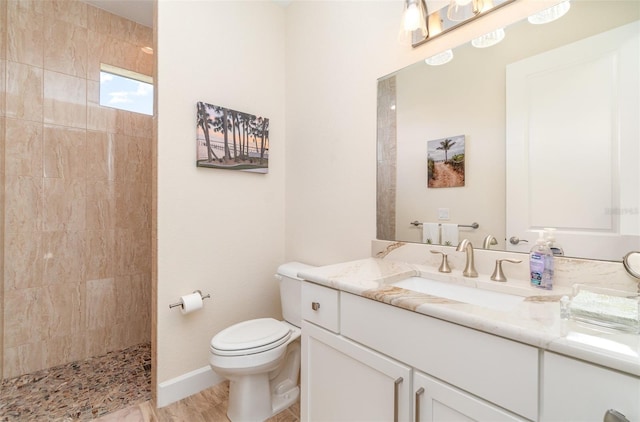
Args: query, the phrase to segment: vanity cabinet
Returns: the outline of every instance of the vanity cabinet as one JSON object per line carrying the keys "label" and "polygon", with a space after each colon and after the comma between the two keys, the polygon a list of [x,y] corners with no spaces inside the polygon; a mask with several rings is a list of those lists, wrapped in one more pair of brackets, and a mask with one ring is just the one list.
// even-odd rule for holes
{"label": "vanity cabinet", "polygon": [[[306,421],[401,420],[439,421],[444,420],[486,420],[507,421],[537,419],[538,387],[538,352],[535,348],[344,292],[306,282],[302,286],[302,323],[301,419]],[[335,311],[337,320],[316,314],[322,309]],[[315,300],[323,295],[330,303]]]}
{"label": "vanity cabinet", "polygon": [[541,420],[562,422],[569,421],[602,421],[606,411],[612,409],[623,415],[630,421],[640,421],[640,377],[622,373],[558,354],[544,351],[542,376],[543,384]]}
{"label": "vanity cabinet", "polygon": [[416,371],[413,376],[414,404],[414,421],[421,422],[454,421],[459,422],[488,421],[498,422],[507,421],[518,421],[522,419],[446,383],[420,372]]}
{"label": "vanity cabinet", "polygon": [[411,368],[396,361],[310,323],[302,322],[302,384],[301,419],[308,421],[342,421],[346,422],[361,421],[408,421],[410,417],[410,400]]}

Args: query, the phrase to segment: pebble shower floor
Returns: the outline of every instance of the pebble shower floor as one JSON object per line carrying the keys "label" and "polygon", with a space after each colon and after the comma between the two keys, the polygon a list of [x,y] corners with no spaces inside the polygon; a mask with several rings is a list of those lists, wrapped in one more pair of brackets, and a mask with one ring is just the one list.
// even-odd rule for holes
{"label": "pebble shower floor", "polygon": [[0,388],[0,421],[88,421],[120,409],[151,399],[151,351],[150,344],[142,344],[122,350],[110,352],[105,355],[54,367],[2,381]]}

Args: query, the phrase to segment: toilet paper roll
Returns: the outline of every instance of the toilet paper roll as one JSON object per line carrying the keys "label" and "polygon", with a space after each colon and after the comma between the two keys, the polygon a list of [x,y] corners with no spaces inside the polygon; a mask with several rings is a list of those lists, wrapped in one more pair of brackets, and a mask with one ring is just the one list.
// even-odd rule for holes
{"label": "toilet paper roll", "polygon": [[180,299],[181,307],[181,311],[184,315],[200,309],[203,307],[203,300],[201,295],[198,292],[187,295],[181,296]]}

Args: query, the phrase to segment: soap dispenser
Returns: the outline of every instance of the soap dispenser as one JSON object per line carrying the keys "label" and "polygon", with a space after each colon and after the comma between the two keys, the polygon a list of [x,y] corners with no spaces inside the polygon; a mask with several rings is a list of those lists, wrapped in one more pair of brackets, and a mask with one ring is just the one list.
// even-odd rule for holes
{"label": "soap dispenser", "polygon": [[562,247],[556,240],[555,236],[556,228],[544,228],[545,234],[548,245],[554,256],[564,256],[564,251]]}
{"label": "soap dispenser", "polygon": [[553,266],[553,254],[548,244],[544,231],[539,231],[539,237],[530,252],[530,275],[531,285],[535,287],[551,290],[553,285],[553,277],[554,273]]}

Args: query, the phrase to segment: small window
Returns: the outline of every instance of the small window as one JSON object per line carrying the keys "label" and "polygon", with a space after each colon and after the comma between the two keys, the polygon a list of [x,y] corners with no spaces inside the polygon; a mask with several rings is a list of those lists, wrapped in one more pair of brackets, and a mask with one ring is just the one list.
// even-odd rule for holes
{"label": "small window", "polygon": [[100,105],[149,115],[153,115],[153,79],[149,76],[144,75],[131,71],[104,64],[101,64],[100,87]]}

